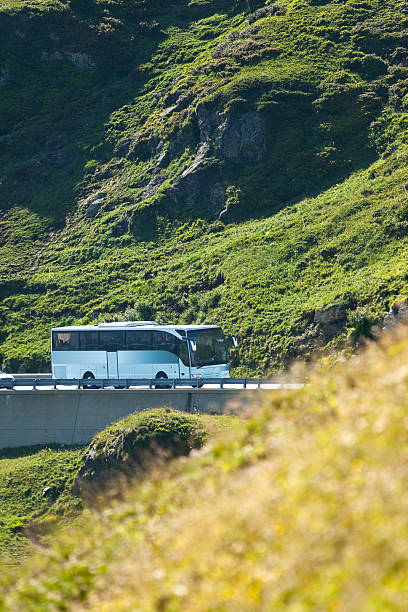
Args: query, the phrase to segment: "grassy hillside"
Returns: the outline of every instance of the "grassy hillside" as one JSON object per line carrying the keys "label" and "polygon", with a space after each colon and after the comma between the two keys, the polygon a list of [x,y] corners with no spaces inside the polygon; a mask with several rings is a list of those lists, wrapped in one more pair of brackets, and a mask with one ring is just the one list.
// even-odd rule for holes
{"label": "grassy hillside", "polygon": [[[28,524],[38,521],[45,520],[48,525],[52,525],[58,517],[78,510],[80,506],[80,501],[73,498],[69,491],[79,467],[83,449],[52,450],[47,448],[42,450],[28,449],[18,449],[0,455],[0,555],[7,553],[13,557],[30,550],[30,541],[24,536],[24,530]],[[35,530],[33,530],[32,536],[35,537]]]}
{"label": "grassy hillside", "polygon": [[89,448],[33,448],[7,449],[0,452],[0,557],[16,562],[17,558],[32,551],[33,545],[44,545],[44,539],[56,530],[73,521],[83,507],[83,503],[93,505],[99,494],[115,497],[128,480],[142,480],[154,466],[165,465],[173,458],[188,455],[191,450],[200,448],[207,440],[226,430],[238,430],[240,425],[237,419],[227,416],[188,415],[166,409],[132,414],[96,435]]}
{"label": "grassy hillside", "polygon": [[[15,2],[0,0],[0,352],[4,367],[15,370],[22,364],[29,370],[49,368],[49,328],[55,324],[104,320],[132,309],[142,317],[167,322],[219,322],[240,338],[241,348],[234,358],[235,373],[260,373],[275,369],[322,346],[339,345],[366,330],[407,294],[406,264],[407,180],[407,8],[404,2],[370,0],[338,2],[296,0],[274,3],[249,0],[179,0],[172,6],[153,1]],[[318,312],[332,306],[342,313],[329,323]]]}
{"label": "grassy hillside", "polygon": [[55,538],[49,553],[33,556],[16,571],[5,570],[0,595],[0,608],[7,610],[91,610],[95,611],[160,610],[166,611],[237,610],[315,611],[339,610],[343,612],[406,611],[408,603],[407,568],[408,495],[407,490],[407,386],[408,340],[405,334],[369,348],[368,353],[312,375],[308,386],[299,391],[266,394],[262,408],[252,410],[241,430],[213,440],[204,449],[135,485],[124,500],[84,514],[79,525]]}

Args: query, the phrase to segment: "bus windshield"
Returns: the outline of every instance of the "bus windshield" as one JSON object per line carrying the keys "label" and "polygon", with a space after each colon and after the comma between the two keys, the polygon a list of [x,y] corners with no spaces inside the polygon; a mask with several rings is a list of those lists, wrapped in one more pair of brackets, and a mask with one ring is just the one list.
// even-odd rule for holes
{"label": "bus windshield", "polygon": [[195,344],[195,349],[192,350],[192,366],[198,367],[210,365],[224,364],[228,363],[228,355],[227,344],[223,333],[220,328],[215,328],[199,331],[189,331],[188,336]]}

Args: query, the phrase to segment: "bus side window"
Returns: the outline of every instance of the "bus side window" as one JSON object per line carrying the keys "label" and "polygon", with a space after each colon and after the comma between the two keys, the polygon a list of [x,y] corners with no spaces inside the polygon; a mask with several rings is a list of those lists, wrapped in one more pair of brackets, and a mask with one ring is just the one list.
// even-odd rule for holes
{"label": "bus side window", "polygon": [[167,332],[161,331],[153,331],[153,350],[159,350],[171,352],[177,354],[176,347],[176,337],[171,334]]}
{"label": "bus side window", "polygon": [[63,350],[79,350],[79,332],[65,332],[54,332],[53,337],[53,349],[58,351]]}
{"label": "bus side window", "polygon": [[110,352],[115,352],[119,350],[124,350],[125,346],[125,331],[106,331],[100,332],[100,349]]}
{"label": "bus side window", "polygon": [[151,331],[143,330],[139,330],[135,331],[126,331],[126,350],[151,350],[152,346],[152,335]]}
{"label": "bus side window", "polygon": [[80,332],[79,339],[80,349],[89,351],[94,350],[99,350],[99,333],[94,331],[84,331]]}

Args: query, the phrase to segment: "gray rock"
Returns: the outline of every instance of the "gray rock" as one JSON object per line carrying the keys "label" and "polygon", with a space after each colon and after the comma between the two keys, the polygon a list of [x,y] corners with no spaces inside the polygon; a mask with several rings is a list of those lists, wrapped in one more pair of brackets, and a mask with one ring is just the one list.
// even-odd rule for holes
{"label": "gray rock", "polygon": [[201,141],[213,141],[217,152],[221,158],[239,163],[248,162],[259,162],[266,153],[266,124],[263,115],[253,111],[241,114],[211,112],[201,109],[198,116],[198,122]]}
{"label": "gray rock", "polygon": [[270,6],[266,6],[259,9],[250,14],[247,19],[250,24],[262,18],[275,15],[283,15],[287,12],[285,8],[278,5],[274,5]]}
{"label": "gray rock", "polygon": [[399,323],[403,323],[408,321],[408,301],[403,301],[394,305],[386,315],[382,322],[382,329],[386,329],[390,328]]}
{"label": "gray rock", "polygon": [[[200,107],[197,114],[197,122],[192,121],[181,129],[168,143],[153,135],[149,137],[136,133],[123,139],[117,147],[115,153],[130,160],[149,160],[151,164],[147,171],[148,178],[131,186],[141,190],[135,202],[136,207],[143,201],[155,195],[169,177],[166,169],[173,160],[180,157],[186,149],[195,150],[195,156],[191,163],[173,181],[167,192],[171,200],[177,204],[195,208],[199,206],[201,210],[206,207],[215,219],[226,207],[226,200],[222,177],[217,160],[226,160],[235,163],[257,163],[265,156],[267,137],[266,120],[262,113],[253,112],[238,113],[219,112]],[[94,216],[99,211],[94,198],[87,208],[87,216]]]}
{"label": "gray rock", "polygon": [[391,311],[387,313],[382,322],[382,329],[387,329],[392,327],[398,323],[398,320],[394,313]]}
{"label": "gray rock", "polygon": [[106,199],[106,194],[104,193],[99,193],[94,196],[92,200],[88,205],[86,209],[85,213],[88,218],[94,218],[97,214],[101,208]]}
{"label": "gray rock", "polygon": [[141,193],[140,197],[143,199],[149,198],[156,194],[163,183],[167,179],[167,175],[155,174],[151,179]]}
{"label": "gray rock", "polygon": [[[125,152],[125,156],[130,160],[140,159],[145,160],[161,152],[161,148],[164,144],[156,136],[152,136],[149,138],[143,138],[138,134],[135,134],[121,143],[121,151]],[[128,147],[126,153],[126,146]]]}
{"label": "gray rock", "polygon": [[346,320],[347,316],[347,310],[341,307],[334,306],[325,310],[324,309],[316,310],[314,316],[314,321],[322,325],[332,325]]}
{"label": "gray rock", "polygon": [[220,127],[218,140],[221,156],[235,162],[259,162],[264,156],[266,149],[266,132],[264,119],[261,115],[255,112],[248,112],[239,117],[230,115]]}
{"label": "gray rock", "polygon": [[79,68],[85,70],[89,70],[94,69],[96,65],[92,58],[86,53],[63,51],[66,58]]}
{"label": "gray rock", "polygon": [[198,133],[196,134],[194,129],[192,125],[188,125],[180,130],[170,142],[168,149],[169,160],[182,154],[185,149],[189,146],[197,144]]}
{"label": "gray rock", "polygon": [[197,152],[196,156],[192,163],[183,172],[173,185],[170,191],[170,195],[176,203],[184,203],[188,206],[193,208],[202,197],[202,193],[206,185],[203,184],[203,179],[202,174],[206,169],[206,165],[205,161],[210,149],[209,143],[205,142],[200,147]]}
{"label": "gray rock", "polygon": [[85,53],[77,52],[54,50],[56,51],[50,52],[42,52],[41,57],[41,61],[49,62],[53,62],[67,60],[74,64],[78,69],[89,70],[95,68],[96,64],[89,55]]}
{"label": "gray rock", "polygon": [[223,216],[223,211],[226,210],[225,205],[226,207],[225,190],[223,185],[221,182],[217,182],[210,187],[209,194],[211,209],[210,209],[214,216],[220,218]]}
{"label": "gray rock", "polygon": [[121,236],[125,234],[129,231],[129,220],[127,216],[122,216],[112,227],[112,234],[117,237]]}

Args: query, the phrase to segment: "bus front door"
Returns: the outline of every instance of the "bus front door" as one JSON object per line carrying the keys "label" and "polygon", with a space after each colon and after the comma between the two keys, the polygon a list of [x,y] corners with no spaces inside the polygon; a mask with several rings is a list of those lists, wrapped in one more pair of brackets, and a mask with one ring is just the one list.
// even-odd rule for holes
{"label": "bus front door", "polygon": [[107,352],[107,360],[108,374],[108,378],[119,378],[118,367],[118,353],[116,352]]}

